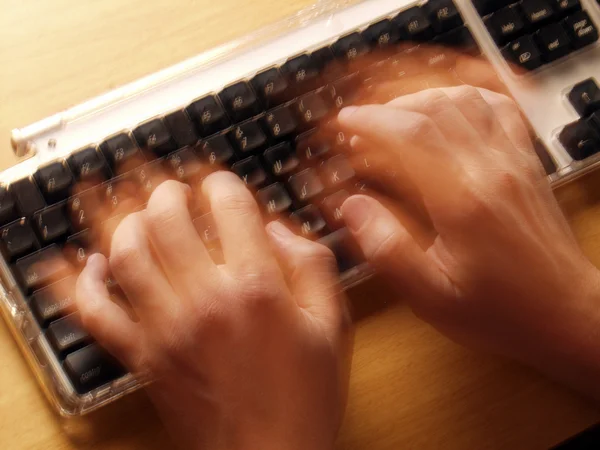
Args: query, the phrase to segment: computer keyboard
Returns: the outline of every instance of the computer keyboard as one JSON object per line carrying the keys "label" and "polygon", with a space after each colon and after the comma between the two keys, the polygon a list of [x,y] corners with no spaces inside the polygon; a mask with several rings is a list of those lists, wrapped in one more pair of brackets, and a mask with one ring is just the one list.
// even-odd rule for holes
{"label": "computer keyboard", "polygon": [[[351,194],[363,191],[370,181],[362,179],[348,157],[348,138],[336,125],[334,118],[342,107],[360,102],[366,83],[377,83],[381,73],[395,73],[398,80],[423,76],[429,67],[450,63],[447,56],[456,52],[488,60],[531,122],[535,147],[552,183],[560,184],[595,168],[600,162],[600,92],[595,76],[600,66],[600,52],[597,45],[600,10],[596,3],[574,0],[523,0],[516,3],[504,0],[433,0],[417,4],[405,1],[369,0],[320,3],[284,22],[214,50],[23,129],[12,132],[15,152],[31,157],[0,174],[0,242],[4,316],[50,398],[61,414],[83,414],[138,388],[143,381],[136,380],[92,340],[81,324],[74,305],[75,276],[92,252],[102,250],[97,238],[97,228],[115,226],[126,211],[142,208],[155,187],[168,177],[196,186],[204,175],[218,167],[225,167],[237,174],[253,192],[266,217],[288,217],[299,233],[326,244],[336,254],[342,282],[348,287],[372,274],[343,222],[340,206]],[[195,228],[217,262],[221,260],[218,234],[209,210],[192,205]],[[403,65],[403,56],[426,46],[432,51],[420,67]],[[106,287],[118,298],[119,286],[109,277]]]}

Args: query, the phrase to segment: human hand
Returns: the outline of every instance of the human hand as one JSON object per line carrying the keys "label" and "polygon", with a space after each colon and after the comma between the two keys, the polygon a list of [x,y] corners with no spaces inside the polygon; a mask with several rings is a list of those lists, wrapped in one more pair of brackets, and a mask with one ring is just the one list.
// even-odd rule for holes
{"label": "human hand", "polygon": [[415,313],[458,342],[468,346],[506,355],[538,368],[572,386],[600,396],[596,381],[600,372],[600,349],[597,344],[599,335],[600,289],[598,271],[582,254],[552,193],[515,104],[505,96],[481,89],[461,87],[428,90],[396,99],[386,105],[371,105],[343,110],[338,119],[343,128],[358,137],[353,138],[354,157],[368,159],[372,170],[395,169],[416,189],[399,189],[414,202],[423,204],[435,231],[433,240],[425,242],[420,240],[427,230],[408,230],[400,220],[378,201],[365,196],[350,197],[342,207],[344,217],[368,259],[405,294]]}
{"label": "human hand", "polygon": [[[350,322],[337,284],[338,276],[335,258],[329,249],[293,234],[279,222],[269,224],[266,232],[256,202],[240,179],[232,173],[217,172],[208,176],[201,186],[209,205],[221,240],[225,265],[214,263],[193,225],[188,210],[189,186],[173,181],[165,181],[154,191],[145,210],[128,215],[118,226],[113,236],[109,260],[99,254],[91,256],[77,283],[77,302],[83,323],[97,340],[134,374],[147,374],[156,381],[148,387],[148,393],[172,436],[183,449],[332,449],[345,406],[351,348]],[[140,318],[138,322],[132,321],[125,311],[110,300],[104,281],[110,270]],[[285,270],[281,269],[278,260],[285,261]]]}

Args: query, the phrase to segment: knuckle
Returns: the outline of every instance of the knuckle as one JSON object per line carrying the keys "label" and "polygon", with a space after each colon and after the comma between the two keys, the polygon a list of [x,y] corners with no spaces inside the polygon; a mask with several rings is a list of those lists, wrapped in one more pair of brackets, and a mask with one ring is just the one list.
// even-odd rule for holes
{"label": "knuckle", "polygon": [[269,282],[273,278],[268,278],[257,274],[253,275],[245,275],[245,277],[240,285],[242,290],[240,297],[240,303],[246,312],[259,314],[263,314],[271,310],[283,297],[282,291],[277,283]]}
{"label": "knuckle", "polygon": [[135,245],[130,244],[117,245],[112,247],[109,262],[111,270],[119,273],[124,271],[128,272],[132,272],[142,265],[143,261],[141,254]]}
{"label": "knuckle", "polygon": [[422,94],[423,96],[423,107],[427,110],[431,109],[435,110],[439,109],[440,105],[447,104],[451,103],[449,98],[442,89],[436,88],[426,89]]}
{"label": "knuckle", "polygon": [[182,184],[173,180],[169,180],[162,183],[155,191],[152,195],[148,203],[146,210],[146,218],[149,226],[155,229],[159,229],[172,226],[178,222],[181,217],[180,202],[176,201],[178,197],[183,194]]}
{"label": "knuckle", "polygon": [[429,117],[424,114],[415,113],[413,116],[411,121],[405,125],[405,129],[408,129],[411,136],[416,139],[433,136],[432,135],[436,133],[437,127],[434,121]]}
{"label": "knuckle", "polygon": [[366,252],[367,259],[377,262],[382,262],[387,261],[399,253],[405,245],[404,244],[408,241],[408,237],[405,232],[397,228],[395,228],[384,237],[371,250]]}

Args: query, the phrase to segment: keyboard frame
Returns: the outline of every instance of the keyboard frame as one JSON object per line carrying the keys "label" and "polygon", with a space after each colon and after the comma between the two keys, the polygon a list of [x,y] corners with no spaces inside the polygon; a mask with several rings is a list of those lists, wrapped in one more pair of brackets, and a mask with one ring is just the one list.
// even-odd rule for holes
{"label": "keyboard frame", "polygon": [[[185,106],[193,100],[211,92],[218,92],[233,81],[248,79],[261,70],[282,63],[291,56],[323,46],[350,32],[424,2],[401,0],[322,0],[283,20],[263,28],[251,34],[212,49],[192,58],[26,127],[12,132],[11,142],[16,154],[25,160],[0,173],[0,184],[32,174],[42,165],[65,158],[73,152],[94,143],[99,143],[106,137],[154,117]],[[130,374],[83,395],[76,394],[30,310],[3,258],[0,264],[0,310],[53,407],[63,416],[81,415],[90,412],[135,390],[147,382],[143,379],[137,380]],[[488,58],[517,100],[527,116],[531,118],[527,102],[521,102],[523,79],[539,81],[551,77],[564,66],[564,60],[559,60],[523,77],[514,75],[504,60],[473,6],[468,0],[454,0],[483,53]],[[550,128],[539,126],[539,120],[532,120],[558,167],[558,171],[548,177],[554,187],[572,180],[600,166],[600,153],[581,162],[573,162],[555,138],[560,129],[554,125]],[[343,274],[342,285],[347,288],[371,276],[374,272],[366,263]],[[592,0],[583,0],[582,3],[596,25],[600,25],[600,10]],[[572,55],[596,52],[600,65],[600,43],[596,43],[589,47],[578,51]]]}

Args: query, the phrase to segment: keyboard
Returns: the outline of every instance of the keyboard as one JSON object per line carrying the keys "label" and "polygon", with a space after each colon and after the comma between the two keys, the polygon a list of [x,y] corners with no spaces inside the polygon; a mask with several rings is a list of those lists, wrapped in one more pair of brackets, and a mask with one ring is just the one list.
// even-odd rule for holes
{"label": "keyboard", "polygon": [[[96,238],[97,228],[115,226],[126,211],[142,208],[155,187],[166,179],[174,179],[196,186],[205,174],[222,166],[236,173],[254,193],[266,217],[287,217],[301,234],[329,246],[336,256],[343,285],[348,287],[372,275],[344,224],[339,207],[348,196],[366,189],[372,180],[362,179],[348,157],[348,137],[336,127],[335,118],[341,107],[362,102],[366,87],[378,83],[379,72],[393,73],[397,81],[409,78],[403,58],[425,47],[432,50],[420,69],[446,64],[456,52],[487,60],[519,104],[531,127],[536,149],[551,182],[557,186],[589,172],[600,164],[600,89],[595,75],[600,68],[600,51],[598,47],[599,5],[591,0],[434,0],[418,3],[401,0],[366,0],[362,1],[322,1],[288,19],[22,129],[12,131],[12,147],[24,160],[0,174],[0,239],[3,315],[55,409],[65,416],[90,412],[140,387],[145,380],[135,380],[82,329],[74,304],[74,283],[89,254],[102,250]],[[209,212],[200,205],[192,206],[195,227],[216,261],[220,258],[218,235]],[[111,278],[106,280],[109,291],[119,298],[119,287]]]}

